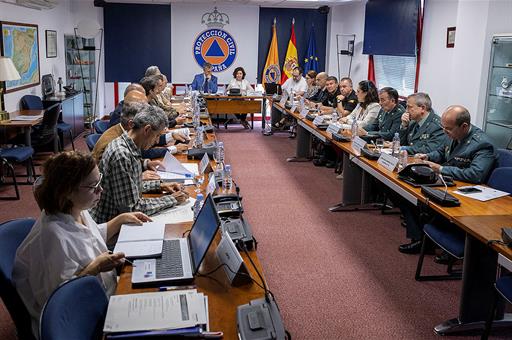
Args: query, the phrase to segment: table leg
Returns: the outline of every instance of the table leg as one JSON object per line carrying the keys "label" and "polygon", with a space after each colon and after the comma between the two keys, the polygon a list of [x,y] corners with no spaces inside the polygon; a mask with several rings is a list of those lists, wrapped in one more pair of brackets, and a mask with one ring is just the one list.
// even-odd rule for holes
{"label": "table leg", "polygon": [[288,158],[287,159],[288,162],[306,162],[310,161],[311,137],[311,135],[305,128],[298,124],[297,127],[297,137],[296,156]]}
{"label": "table leg", "polygon": [[254,128],[254,113],[249,114],[251,115],[251,130],[255,129]]}
{"label": "table leg", "polygon": [[[31,127],[24,127],[22,128],[24,133],[25,145],[30,147],[31,145]],[[28,166],[27,169],[27,173],[28,177],[27,178],[27,182],[32,183],[34,178],[33,178],[35,174],[33,172],[33,168],[30,166]]]}
{"label": "table leg", "polygon": [[262,118],[262,131],[266,130],[265,129],[266,117],[267,106],[266,105],[267,102],[265,96],[262,101],[262,112],[261,110]]}
{"label": "table leg", "polygon": [[[497,253],[474,237],[466,233],[464,264],[463,269],[462,288],[458,318],[451,319],[434,327],[435,333],[439,335],[446,335],[454,333],[461,333],[484,329],[485,324],[491,305],[494,293],[494,283],[496,278],[497,262]],[[493,322],[493,328],[512,327],[512,315],[508,314],[504,314],[504,304],[502,300],[498,304],[496,316],[497,320]]]}

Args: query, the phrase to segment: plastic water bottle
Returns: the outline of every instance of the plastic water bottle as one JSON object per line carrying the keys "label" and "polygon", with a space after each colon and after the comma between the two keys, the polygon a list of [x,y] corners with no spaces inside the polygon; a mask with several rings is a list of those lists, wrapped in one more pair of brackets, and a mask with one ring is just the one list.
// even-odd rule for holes
{"label": "plastic water bottle", "polygon": [[398,131],[394,136],[392,142],[392,156],[396,157],[397,158],[399,157],[400,149],[400,139]]}
{"label": "plastic water bottle", "polygon": [[264,131],[267,135],[268,134],[272,132],[272,128],[270,119],[266,119],[265,122],[265,127]]}
{"label": "plastic water bottle", "polygon": [[196,200],[193,206],[194,220],[196,220],[199,213],[203,205],[204,201],[204,199],[203,195],[204,194],[198,193],[196,197]]}
{"label": "plastic water bottle", "polygon": [[356,119],[354,119],[352,120],[351,131],[351,135],[353,141],[358,135],[358,124]]}
{"label": "plastic water bottle", "polygon": [[204,131],[203,127],[199,126],[196,130],[195,143],[195,147],[198,148],[202,148],[204,139]]}
{"label": "plastic water bottle", "polygon": [[225,165],[223,174],[223,178],[222,185],[225,192],[226,192],[230,191],[232,186],[231,167],[230,165]]}
{"label": "plastic water bottle", "polygon": [[408,154],[407,150],[403,149],[399,151],[399,168],[400,170],[406,167],[408,163]]}
{"label": "plastic water bottle", "polygon": [[218,142],[215,152],[215,159],[218,164],[222,164],[224,161],[224,143],[222,142]]}
{"label": "plastic water bottle", "polygon": [[196,104],[196,105],[193,112],[193,125],[196,130],[200,125],[200,112],[199,105]]}

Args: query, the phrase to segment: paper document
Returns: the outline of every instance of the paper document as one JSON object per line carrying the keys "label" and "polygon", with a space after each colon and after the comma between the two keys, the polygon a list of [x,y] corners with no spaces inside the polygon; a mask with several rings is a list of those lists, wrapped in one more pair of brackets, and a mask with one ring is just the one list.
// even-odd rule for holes
{"label": "paper document", "polygon": [[181,163],[173,156],[167,151],[163,161],[164,169],[156,171],[163,181],[184,181],[193,177],[199,175],[198,165],[195,163]]}
{"label": "paper document", "polygon": [[184,204],[173,207],[169,209],[164,210],[150,217],[155,222],[166,224],[180,223],[193,221],[193,212],[192,208],[196,200],[195,198],[190,197]]}
{"label": "paper document", "polygon": [[108,308],[103,331],[107,333],[120,332],[129,332],[146,330],[175,329],[191,327],[198,325],[206,325],[208,320],[208,312],[204,294],[199,293],[195,289],[191,290],[187,290],[156,292],[136,294],[116,295],[110,297]]}
{"label": "paper document", "polygon": [[115,247],[114,252],[123,252],[127,258],[136,258],[153,257],[162,253],[162,249],[165,230],[165,224],[160,222],[146,222],[142,226],[128,225],[122,225],[117,242]]}
{"label": "paper document", "polygon": [[[478,185],[474,185],[476,186],[471,186],[478,189],[482,191],[480,192],[468,193],[463,193],[457,190],[457,191],[452,192],[456,194],[467,197],[481,201],[486,201],[501,197],[507,196],[510,194],[509,193],[502,191],[497,190],[492,188]],[[461,187],[459,188],[463,188],[465,187]]]}
{"label": "paper document", "polygon": [[12,121],[30,121],[38,119],[43,117],[43,115],[41,114],[39,115],[22,115],[16,116],[10,119]]}

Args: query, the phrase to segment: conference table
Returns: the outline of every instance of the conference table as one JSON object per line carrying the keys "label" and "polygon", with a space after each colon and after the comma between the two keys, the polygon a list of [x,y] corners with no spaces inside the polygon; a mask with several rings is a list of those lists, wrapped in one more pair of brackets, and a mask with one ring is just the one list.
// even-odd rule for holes
{"label": "conference table", "polygon": [[[372,206],[371,195],[373,177],[415,205],[423,205],[443,216],[466,232],[465,253],[462,278],[462,289],[458,316],[434,327],[435,334],[444,335],[483,329],[494,294],[494,283],[496,278],[498,253],[512,260],[512,249],[496,244],[488,247],[487,242],[491,240],[501,240],[500,228],[507,225],[512,227],[512,196],[507,196],[483,202],[453,193],[457,187],[471,184],[455,180],[455,186],[447,188],[447,192],[459,198],[461,205],[457,207],[444,207],[426,198],[421,192],[421,188],[412,186],[399,179],[397,173],[387,169],[376,161],[362,157],[350,142],[339,142],[334,140],[331,133],[319,129],[309,120],[297,113],[292,112],[274,101],[274,108],[293,117],[297,122],[297,142],[295,159],[309,159],[310,153],[311,137],[314,136],[326,144],[330,144],[343,152],[343,174],[341,202],[329,210],[334,211],[362,210]],[[498,310],[497,319],[494,324],[495,328],[512,326],[512,316],[504,314],[502,305]]]}
{"label": "conference table", "polygon": [[[9,114],[10,118],[9,120],[0,121],[0,127],[8,129],[18,130],[24,134],[25,143],[27,146],[31,146],[31,133],[32,127],[41,123],[43,118],[41,117],[45,110],[19,110],[13,112]],[[15,118],[21,117],[19,116],[23,117],[23,120],[18,120]]]}
{"label": "conference table", "polygon": [[265,103],[266,97],[261,95],[257,96],[248,96],[238,95],[234,96],[230,95],[204,95],[203,97],[206,101],[208,113],[211,115],[243,114],[251,114],[251,129],[254,129],[254,113],[262,113],[265,109]]}
{"label": "conference table", "polygon": [[[247,254],[241,252],[242,257],[252,278],[259,284],[251,283],[237,287],[231,286],[225,273],[215,253],[218,244],[221,238],[218,232],[203,261],[199,270],[202,275],[195,278],[193,283],[198,291],[204,293],[208,298],[209,325],[211,331],[222,331],[225,339],[238,339],[236,311],[239,305],[247,304],[252,300],[264,297],[264,290],[257,285],[263,285],[251,262],[252,261],[264,279],[263,270],[255,250],[249,250]],[[156,292],[159,288],[133,288],[131,282],[132,266],[127,264],[123,267],[115,294],[124,294],[148,292]],[[191,229],[192,222],[175,224],[166,224],[165,238],[182,237],[183,233]],[[178,154],[174,156],[183,163],[199,163],[199,160],[188,160],[186,154]],[[207,133],[204,143],[209,143],[215,140],[215,133]],[[187,191],[193,198],[196,194],[194,185],[185,187]],[[204,194],[207,183],[202,184],[201,190]],[[210,161],[211,168],[215,169],[215,161]],[[156,197],[156,194],[148,194],[147,197]],[[201,121],[211,124],[210,119]]]}

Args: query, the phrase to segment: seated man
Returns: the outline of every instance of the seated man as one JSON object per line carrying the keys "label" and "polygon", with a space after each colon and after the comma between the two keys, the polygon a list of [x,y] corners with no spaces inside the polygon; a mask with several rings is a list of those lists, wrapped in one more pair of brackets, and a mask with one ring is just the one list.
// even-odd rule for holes
{"label": "seated man", "polygon": [[[426,153],[417,154],[415,157],[427,163],[436,173],[449,176],[457,180],[478,184],[486,181],[495,165],[497,158],[496,150],[489,138],[483,131],[470,123],[470,115],[467,109],[458,105],[447,107],[441,118],[444,131],[449,138],[451,142],[439,146],[436,150]],[[422,244],[423,226],[420,221],[418,208],[410,203],[399,195],[395,195],[399,202],[399,206],[405,218],[407,231],[407,237],[411,239],[411,243],[400,245],[399,252],[411,254],[419,253]]]}
{"label": "seated man", "polygon": [[[151,76],[142,78],[140,82],[145,91],[148,101],[151,105],[159,107],[158,99],[162,92],[165,86],[164,77],[162,74],[159,74]],[[174,128],[179,124],[183,124],[187,119],[183,117],[178,117],[177,115],[173,118],[168,118],[169,128]]]}
{"label": "seated man", "polygon": [[407,109],[401,118],[401,127],[399,132],[400,136],[400,143],[403,149],[407,151],[409,155],[413,155],[417,153],[426,153],[437,149],[447,143],[447,138],[443,131],[440,118],[436,115],[432,109],[432,103],[428,94],[419,92],[408,96],[407,101]]}
{"label": "seated man", "polygon": [[340,96],[339,94],[337,100],[337,110],[340,117],[345,117],[349,115],[354,109],[358,103],[358,99],[356,93],[353,89],[353,84],[351,78],[347,77],[342,77],[339,83]]}
{"label": "seated man", "polygon": [[218,90],[217,81],[217,77],[212,74],[212,70],[213,68],[211,64],[207,62],[203,64],[203,73],[195,75],[195,76],[191,85],[191,89],[195,91],[199,91],[205,93],[211,93],[215,94]]}
{"label": "seated man", "polygon": [[398,103],[399,94],[394,88],[388,87],[384,87],[379,92],[379,101],[381,109],[377,117],[377,121],[366,128],[359,131],[361,136],[366,140],[373,140],[378,138],[382,138],[386,141],[391,141],[393,138],[396,132],[399,132],[401,123],[401,118],[405,111],[404,107]]}
{"label": "seated man", "polygon": [[341,95],[340,88],[339,90],[338,82],[337,78],[333,76],[329,76],[326,80],[325,94],[322,99],[324,99],[319,103],[319,107],[321,114],[331,114],[336,112],[338,96]]}
{"label": "seated man", "polygon": [[[124,99],[122,99],[118,104],[114,111],[110,113],[110,115],[109,128],[120,123],[120,118],[123,106],[124,100]],[[145,95],[145,91],[141,84],[135,83],[130,83],[132,84],[128,85],[124,92],[124,94],[123,98],[125,98],[130,91],[138,91]],[[146,101],[147,103],[147,98]]]}
{"label": "seated man", "polygon": [[[104,190],[98,203],[91,211],[94,220],[101,224],[122,212],[139,211],[149,215],[184,202],[189,197],[177,183],[164,183],[158,180],[142,181],[142,158],[140,150],[145,149],[155,144],[167,125],[167,117],[161,109],[150,106],[144,106],[143,110],[137,113],[133,120],[133,128],[128,131],[124,131],[122,135],[111,142],[107,147],[98,168],[103,175],[102,185]],[[161,192],[168,194],[155,198],[143,198],[142,193]]]}
{"label": "seated man", "polygon": [[326,89],[325,89],[328,76],[329,75],[325,72],[322,72],[318,73],[315,79],[316,86],[318,86],[320,90],[315,93],[316,94],[311,97],[306,99],[309,101],[314,102],[322,102],[326,93]]}

